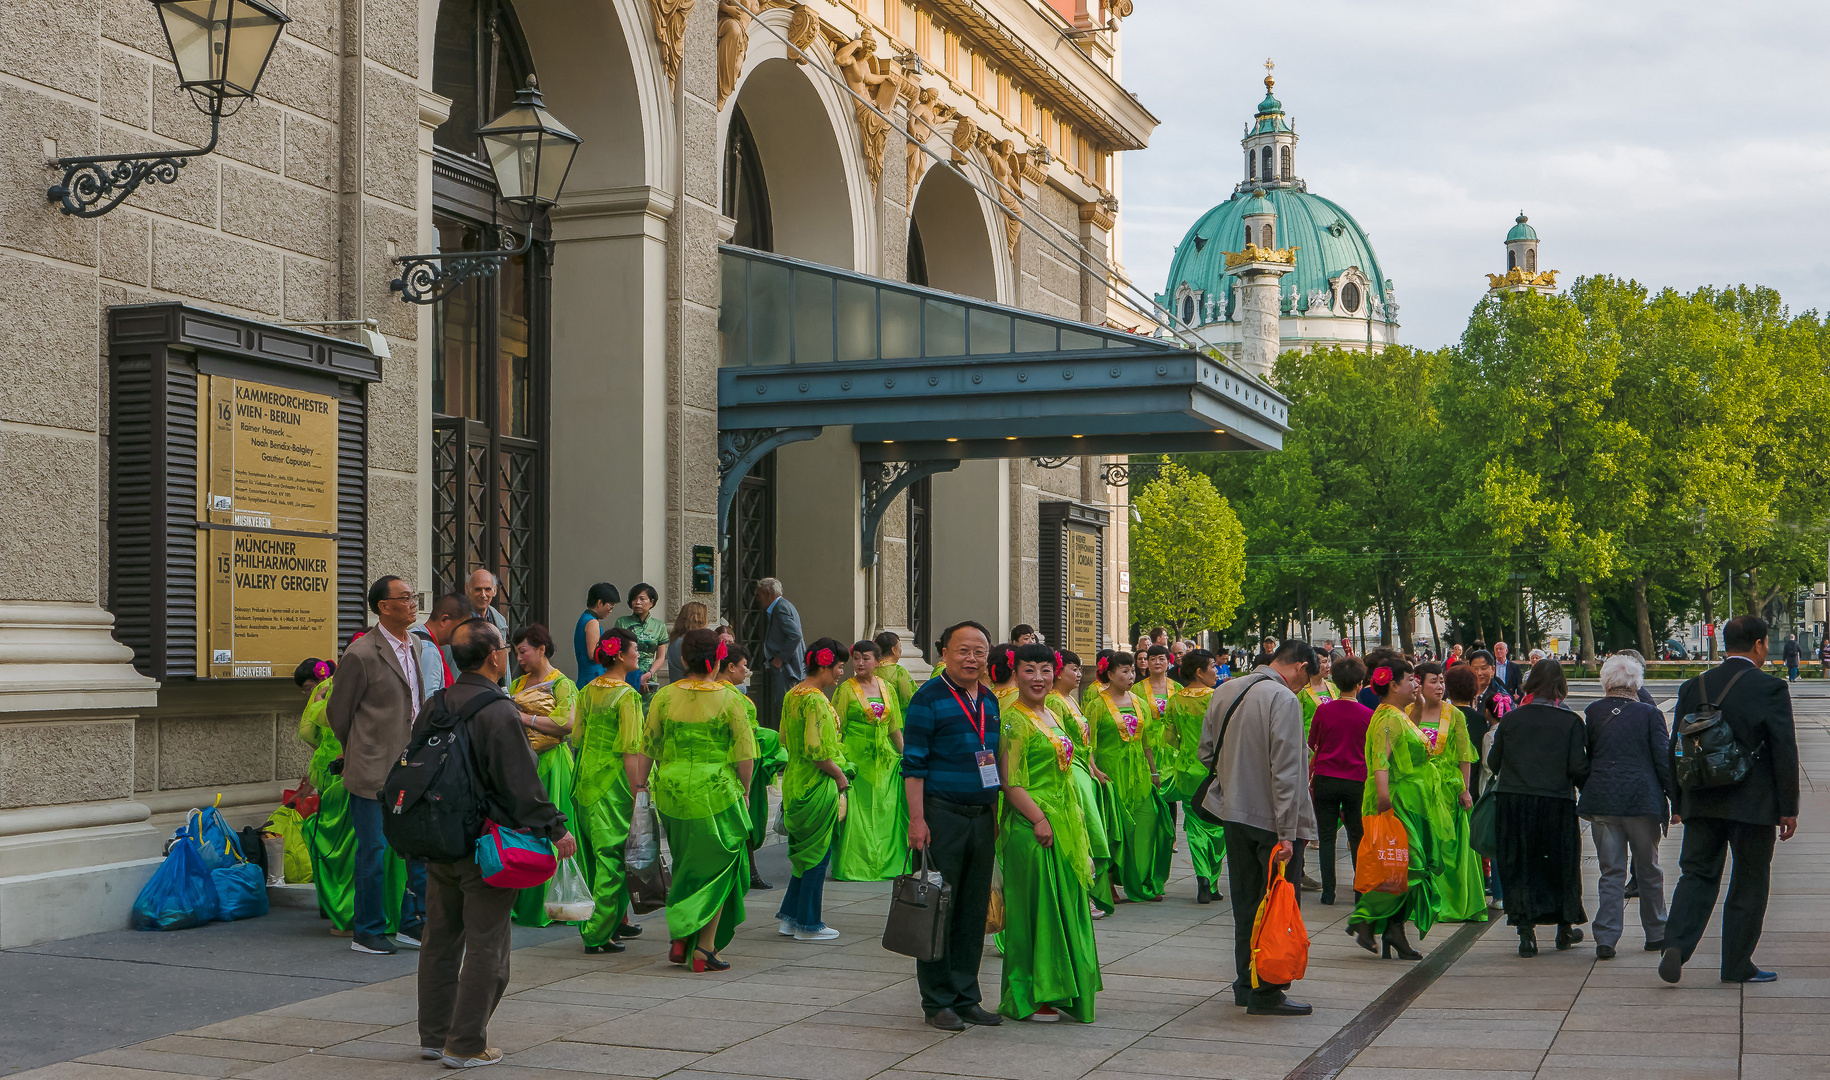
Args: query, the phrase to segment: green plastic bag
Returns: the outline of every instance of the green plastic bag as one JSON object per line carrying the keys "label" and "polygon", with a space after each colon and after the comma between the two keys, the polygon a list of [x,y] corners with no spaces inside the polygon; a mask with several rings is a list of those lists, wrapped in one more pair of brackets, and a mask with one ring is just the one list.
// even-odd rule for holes
{"label": "green plastic bag", "polygon": [[262,830],[280,835],[284,842],[284,853],[283,864],[285,881],[290,884],[310,883],[313,879],[309,846],[303,834],[303,819],[297,810],[291,807],[282,806],[274,810]]}

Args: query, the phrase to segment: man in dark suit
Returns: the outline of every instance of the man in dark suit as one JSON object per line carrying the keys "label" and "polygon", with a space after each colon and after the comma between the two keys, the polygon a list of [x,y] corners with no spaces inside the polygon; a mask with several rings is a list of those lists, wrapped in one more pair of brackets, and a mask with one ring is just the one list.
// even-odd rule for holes
{"label": "man in dark suit", "polygon": [[1523,667],[1509,658],[1509,643],[1500,640],[1493,645],[1494,667],[1494,682],[1498,684],[1501,690],[1515,701],[1521,696],[1521,691],[1526,672]]}
{"label": "man in dark suit", "polygon": [[766,624],[761,654],[769,680],[767,707],[762,722],[772,729],[779,729],[781,709],[786,693],[806,677],[803,656],[805,646],[798,611],[782,594],[782,585],[776,578],[764,578],[756,583],[755,602],[764,609]]}
{"label": "man in dark suit", "polygon": [[1681,791],[1672,821],[1685,827],[1679,866],[1681,876],[1673,898],[1658,974],[1664,981],[1675,984],[1702,936],[1717,898],[1726,852],[1733,851],[1733,866],[1723,916],[1721,979],[1727,982],[1773,982],[1777,974],[1759,969],[1751,959],[1760,936],[1767,903],[1775,838],[1788,841],[1796,832],[1800,790],[1799,763],[1789,690],[1785,682],[1760,670],[1768,658],[1768,624],[1758,617],[1744,616],[1731,620],[1723,630],[1727,656],[1722,664],[1686,682],[1680,690],[1673,728],[1673,774],[1677,776],[1675,751],[1682,722],[1706,700],[1718,706],[1741,747],[1752,753],[1752,769],[1741,783],[1696,791]]}

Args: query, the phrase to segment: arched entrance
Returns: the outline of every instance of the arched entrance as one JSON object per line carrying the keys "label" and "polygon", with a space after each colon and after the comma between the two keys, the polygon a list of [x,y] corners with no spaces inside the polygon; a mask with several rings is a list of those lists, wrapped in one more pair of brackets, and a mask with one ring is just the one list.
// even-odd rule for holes
{"label": "arched entrance", "polygon": [[[857,237],[852,213],[848,212],[858,198],[847,176],[843,150],[831,125],[820,122],[827,110],[808,73],[790,60],[769,57],[754,67],[740,84],[726,129],[726,181],[737,180],[738,191],[727,194],[728,209],[735,209],[740,230],[771,245],[764,250],[844,268],[863,269],[857,262]],[[767,227],[755,228],[746,219],[745,210],[768,214]],[[759,207],[750,197],[760,189],[767,192]]]}
{"label": "arched entrance", "polygon": [[[921,252],[920,265],[926,279],[911,282],[996,302],[1007,300],[1007,261],[1001,247],[994,247],[984,199],[958,175],[943,167],[929,168],[917,191],[914,211],[910,221],[910,252]],[[916,269],[916,259],[911,255],[911,273]],[[1002,236],[1001,223],[996,234]]]}

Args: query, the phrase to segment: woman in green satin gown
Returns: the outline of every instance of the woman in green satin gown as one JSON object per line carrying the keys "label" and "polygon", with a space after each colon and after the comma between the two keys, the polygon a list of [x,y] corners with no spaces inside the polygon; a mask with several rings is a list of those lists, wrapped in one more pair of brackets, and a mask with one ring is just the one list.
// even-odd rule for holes
{"label": "woman in green satin gown", "polygon": [[750,855],[751,891],[774,887],[758,876],[754,855],[767,840],[770,786],[785,768],[787,760],[776,731],[760,725],[756,704],[741,690],[751,676],[749,652],[743,646],[727,641],[727,655],[721,663],[719,680],[733,688],[745,713],[757,745],[757,755],[751,774],[748,799],[751,826],[746,840]]}
{"label": "woman in green satin gown", "polygon": [[1081,674],[1081,659],[1072,650],[1060,650],[1056,655],[1061,659],[1053,690],[1044,701],[1044,706],[1054,714],[1063,730],[1074,743],[1073,778],[1081,803],[1093,873],[1090,901],[1093,919],[1104,918],[1114,910],[1110,877],[1112,854],[1110,833],[1117,816],[1109,779],[1092,760],[1093,730],[1076,702]]}
{"label": "woman in green satin gown", "polygon": [[897,697],[899,706],[906,714],[907,707],[917,688],[915,681],[901,661],[903,653],[899,635],[887,630],[878,633],[874,639],[879,659],[877,677],[892,687]]}
{"label": "woman in green satin gown", "polygon": [[835,713],[826,696],[837,684],[848,650],[832,638],[819,638],[805,649],[806,678],[788,691],[784,699],[779,736],[789,762],[782,781],[782,808],[793,875],[776,916],[782,933],[802,942],[829,941],[839,937],[838,931],[825,925],[821,916],[823,886],[833,852],[836,831],[846,812],[846,794],[854,768],[845,756]]}
{"label": "woman in green satin gown", "polygon": [[749,791],[757,745],[739,692],[715,678],[726,650],[717,631],[701,628],[687,631],[681,638],[681,658],[688,677],[660,688],[649,706],[646,725],[646,754],[653,762],[650,785],[654,807],[661,817],[673,863],[666,908],[673,963],[689,963],[693,972],[724,971],[731,965],[717,956],[745,919],[744,897],[749,887]]}
{"label": "woman in green satin gown", "polygon": [[1417,959],[1421,956],[1408,942],[1403,923],[1413,922],[1422,938],[1441,917],[1441,903],[1435,882],[1443,864],[1441,850],[1453,830],[1441,801],[1438,774],[1431,763],[1429,740],[1403,711],[1417,696],[1420,689],[1411,665],[1393,650],[1379,649],[1368,654],[1369,684],[1381,701],[1369,724],[1365,753],[1368,776],[1362,807],[1363,818],[1393,810],[1407,832],[1410,859],[1406,891],[1402,894],[1373,891],[1361,893],[1346,928],[1368,952],[1381,952],[1374,935],[1381,935],[1386,958],[1395,950],[1402,959]]}
{"label": "woman in green satin gown", "polygon": [[[336,664],[310,657],[295,670],[295,683],[309,695],[297,729],[300,739],[314,748],[305,779],[319,795],[319,811],[304,819],[301,830],[309,851],[320,914],[330,922],[332,936],[350,937],[354,918],[354,878],[356,835],[349,811],[350,803],[341,775],[331,771],[331,764],[342,757],[343,747],[328,725],[327,708]],[[389,934],[396,932],[407,883],[405,863],[391,848],[384,858],[384,904]]]}
{"label": "woman in green satin gown", "polygon": [[1075,780],[1074,758],[1084,755],[1045,700],[1054,683],[1057,653],[1049,646],[1030,644],[1018,647],[1015,656],[1017,692],[1008,711],[1000,711],[998,766],[1003,785],[997,841],[998,858],[1003,869],[1005,926],[1001,936],[1002,962],[1000,1014],[1018,1020],[1051,1021],[1064,1014],[1083,1024],[1094,1021],[1095,996],[1103,987],[1089,904],[1094,875],[1083,801]]}
{"label": "woman in green satin gown", "polygon": [[[539,742],[536,771],[553,805],[570,821],[576,818],[573,796],[574,758],[567,741],[571,737],[575,683],[550,664],[555,645],[545,626],[536,623],[514,630],[511,640],[520,674],[508,687],[511,695],[528,690],[543,690],[551,696],[554,704],[543,717],[523,712],[523,726],[531,746]],[[552,924],[545,907],[550,882],[520,890],[512,909],[514,923],[535,928]]]}
{"label": "woman in green satin gown", "polygon": [[840,684],[831,703],[841,727],[841,740],[847,760],[856,766],[856,777],[847,794],[847,816],[840,826],[831,871],[834,881],[887,881],[906,871],[908,862],[908,814],[905,789],[901,773],[903,713],[894,688],[878,676],[878,656],[875,641],[861,640],[852,645],[849,657],[853,675]]}
{"label": "woman in green satin gown", "polygon": [[[1471,849],[1471,810],[1473,799],[1469,789],[1472,765],[1477,759],[1466,725],[1465,715],[1445,698],[1448,673],[1437,661],[1418,664],[1421,697],[1406,711],[1431,745],[1430,761],[1438,777],[1437,797],[1453,828],[1442,845],[1442,865],[1436,880],[1442,921],[1488,921],[1488,909],[1480,857]],[[1459,677],[1471,692],[1475,679],[1471,670]]]}
{"label": "woman in green satin gown", "polygon": [[639,644],[627,628],[613,627],[603,630],[595,657],[605,672],[578,690],[574,698],[573,733],[579,752],[573,790],[576,828],[595,906],[592,917],[579,927],[585,953],[623,952],[622,939],[639,935],[642,927],[628,923],[629,892],[625,866],[626,844],[631,825],[635,788],[647,786],[648,778],[642,698],[627,679],[639,662]]}
{"label": "woman in green satin gown", "polygon": [[1110,777],[1118,817],[1114,877],[1130,901],[1161,901],[1170,868],[1174,826],[1158,783],[1155,755],[1162,747],[1161,720],[1148,699],[1131,691],[1138,669],[1131,653],[1119,652],[1108,657],[1098,674],[1102,687],[1086,713],[1094,734],[1094,761]]}
{"label": "woman in green satin gown", "polygon": [[1209,702],[1218,680],[1217,657],[1207,650],[1195,649],[1184,655],[1180,671],[1182,684],[1169,700],[1163,728],[1167,762],[1161,770],[1164,799],[1174,803],[1184,803],[1183,823],[1197,880],[1196,902],[1204,905],[1222,897],[1217,888],[1225,849],[1224,829],[1205,821],[1189,809],[1209,771],[1199,760],[1198,749]]}
{"label": "woman in green satin gown", "polygon": [[645,698],[652,693],[654,682],[648,676],[657,655],[665,648],[669,626],[652,612],[658,602],[658,592],[646,582],[637,584],[630,589],[627,598],[632,613],[615,619],[613,626],[627,630],[638,643],[640,662],[630,675],[633,685],[644,692]]}

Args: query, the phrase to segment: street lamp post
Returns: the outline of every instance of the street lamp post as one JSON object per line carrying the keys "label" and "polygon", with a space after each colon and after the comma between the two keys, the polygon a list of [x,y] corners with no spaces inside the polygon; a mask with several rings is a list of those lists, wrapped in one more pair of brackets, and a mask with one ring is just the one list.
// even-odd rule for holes
{"label": "street lamp post", "polygon": [[60,158],[54,163],[65,170],[61,181],[47,190],[47,196],[66,215],[90,218],[109,213],[144,183],[174,183],[189,159],[212,153],[219,139],[221,119],[252,98],[289,16],[262,0],[153,0],[178,74],[181,88],[191,93],[195,105],[211,119],[210,137],[200,149],[149,154],[99,155]]}
{"label": "street lamp post", "polygon": [[526,253],[532,246],[535,223],[540,211],[556,204],[581,139],[546,110],[534,76],[530,75],[508,110],[475,133],[494,172],[500,201],[527,212],[526,235],[519,247],[479,252],[440,252],[401,256],[394,260],[402,270],[389,287],[407,302],[426,305],[438,302],[470,278],[493,275],[503,261]]}

